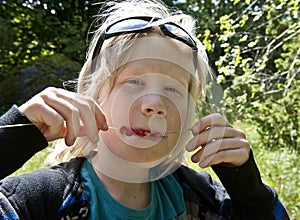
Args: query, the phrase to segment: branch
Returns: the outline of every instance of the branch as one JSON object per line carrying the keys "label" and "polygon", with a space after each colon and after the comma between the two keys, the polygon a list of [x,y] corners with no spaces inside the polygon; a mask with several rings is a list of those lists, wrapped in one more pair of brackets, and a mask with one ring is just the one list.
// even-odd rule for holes
{"label": "branch", "polygon": [[275,20],[283,16],[285,14],[283,13],[280,14],[273,18],[269,20],[268,20],[265,22],[254,28],[253,31],[254,31],[266,25],[274,20]]}
{"label": "branch", "polygon": [[[296,35],[300,33],[300,29],[297,30],[297,31],[290,35],[286,38],[281,41],[281,42],[274,46],[270,52],[271,53],[279,47],[284,43]],[[287,29],[287,30],[282,33],[282,34],[275,38],[275,40],[277,40],[281,37],[284,35],[281,35],[286,33],[284,32],[287,32],[291,29]],[[300,23],[299,21],[296,25],[299,24],[300,26]]]}
{"label": "branch", "polygon": [[233,23],[239,22],[238,21],[242,16],[244,14],[249,10],[250,10],[250,9],[253,5],[257,3],[257,0],[253,1],[239,16],[235,19]]}
{"label": "branch", "polygon": [[[300,71],[300,67],[297,72],[296,70],[295,72],[292,76],[288,81],[286,85],[285,86],[284,95],[286,95],[290,86],[292,82],[296,77],[297,73],[298,75]],[[291,71],[293,70],[296,63],[297,57],[300,56],[300,48],[299,48],[295,57],[293,61],[289,70],[289,72],[293,72]],[[287,78],[289,77],[289,73],[287,77]]]}
{"label": "branch", "polygon": [[292,28],[289,28],[284,31],[274,39],[267,45],[267,50],[266,55],[269,55],[271,53],[280,46],[287,41],[293,37],[297,34],[300,33],[300,29],[299,29],[295,32],[286,38],[281,41],[281,42],[276,45],[271,49],[272,44],[273,44],[278,40],[288,33],[291,29],[299,25],[300,23],[299,21],[298,23],[294,23],[291,27]]}

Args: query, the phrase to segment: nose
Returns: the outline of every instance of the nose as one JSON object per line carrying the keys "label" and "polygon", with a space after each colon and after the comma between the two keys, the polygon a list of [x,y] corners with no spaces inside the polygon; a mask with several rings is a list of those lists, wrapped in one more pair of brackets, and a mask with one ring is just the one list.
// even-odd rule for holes
{"label": "nose", "polygon": [[161,117],[165,117],[167,113],[166,107],[162,98],[160,95],[152,94],[150,94],[145,96],[144,95],[141,107],[141,110],[144,115],[149,116],[156,115]]}

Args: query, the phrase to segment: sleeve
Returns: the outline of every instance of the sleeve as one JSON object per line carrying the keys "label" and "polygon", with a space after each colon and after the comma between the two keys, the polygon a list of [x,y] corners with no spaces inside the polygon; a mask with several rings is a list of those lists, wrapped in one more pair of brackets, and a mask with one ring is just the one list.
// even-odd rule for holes
{"label": "sleeve", "polygon": [[12,206],[6,197],[1,191],[0,193],[0,204],[1,208],[0,211],[0,215],[1,219],[18,219],[18,216],[15,209]]}
{"label": "sleeve", "polygon": [[234,211],[235,219],[269,219],[284,220],[289,219],[288,215],[284,207],[278,199],[277,193],[270,187],[262,183],[259,171],[255,162],[252,151],[251,150],[250,156],[247,162],[241,166],[229,168],[230,167],[222,167],[217,165],[213,166],[213,169],[220,179],[223,185],[230,196]]}
{"label": "sleeve", "polygon": [[17,176],[8,177],[0,181],[0,219],[57,219],[58,211],[63,201],[63,197],[68,181],[67,177],[64,172],[57,169],[41,169],[28,174],[24,174]]}
{"label": "sleeve", "polygon": [[2,126],[18,124],[30,124],[31,122],[18,110],[17,106],[14,105],[10,110],[0,117],[0,180],[1,179],[10,174],[16,170],[20,167],[37,152],[44,148],[48,146],[48,144],[46,140],[40,131],[36,126],[32,125],[12,127],[1,127]]}

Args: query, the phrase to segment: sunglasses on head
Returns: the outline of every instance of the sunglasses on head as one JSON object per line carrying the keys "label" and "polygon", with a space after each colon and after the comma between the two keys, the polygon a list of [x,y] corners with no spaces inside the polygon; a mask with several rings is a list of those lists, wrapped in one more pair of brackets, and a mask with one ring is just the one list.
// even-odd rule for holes
{"label": "sunglasses on head", "polygon": [[172,22],[161,22],[162,18],[143,16],[145,17],[131,17],[120,20],[108,26],[103,35],[99,37],[98,41],[94,50],[92,58],[93,60],[100,53],[102,45],[103,45],[104,41],[112,37],[113,37],[125,34],[136,33],[144,33],[153,27],[159,27],[163,34],[172,38],[178,40],[187,45],[193,49],[194,57],[194,63],[196,67],[197,51],[197,47],[196,43],[193,39],[183,28],[176,24]]}

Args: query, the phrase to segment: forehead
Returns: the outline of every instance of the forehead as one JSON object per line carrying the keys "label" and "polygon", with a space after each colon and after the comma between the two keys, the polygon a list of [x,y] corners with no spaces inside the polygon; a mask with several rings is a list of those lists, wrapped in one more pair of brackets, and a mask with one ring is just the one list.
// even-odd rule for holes
{"label": "forehead", "polygon": [[114,57],[112,67],[116,70],[130,62],[143,59],[155,59],[169,62],[175,64],[194,76],[196,73],[196,68],[194,62],[194,56],[192,48],[185,44],[175,39],[168,37],[162,36],[156,33],[150,33],[144,36],[132,39],[125,38],[110,42],[105,42],[106,46],[104,51],[101,52],[104,57]]}
{"label": "forehead", "polygon": [[164,61],[175,64],[186,71],[192,74],[196,73],[193,61],[193,56],[192,49],[188,46],[183,43],[171,38],[167,37],[156,36],[150,36],[138,38],[130,49],[127,58],[129,62],[142,59],[154,59]]}
{"label": "forehead", "polygon": [[147,74],[158,74],[161,76],[161,80],[167,79],[164,76],[173,78],[174,79],[180,83],[185,86],[188,86],[188,84],[191,78],[190,73],[183,69],[179,66],[177,64],[171,63],[167,61],[155,59],[151,59],[147,58],[149,59],[141,59],[129,62],[122,68],[121,68],[119,78],[127,77],[128,75],[133,76],[137,76]]}

